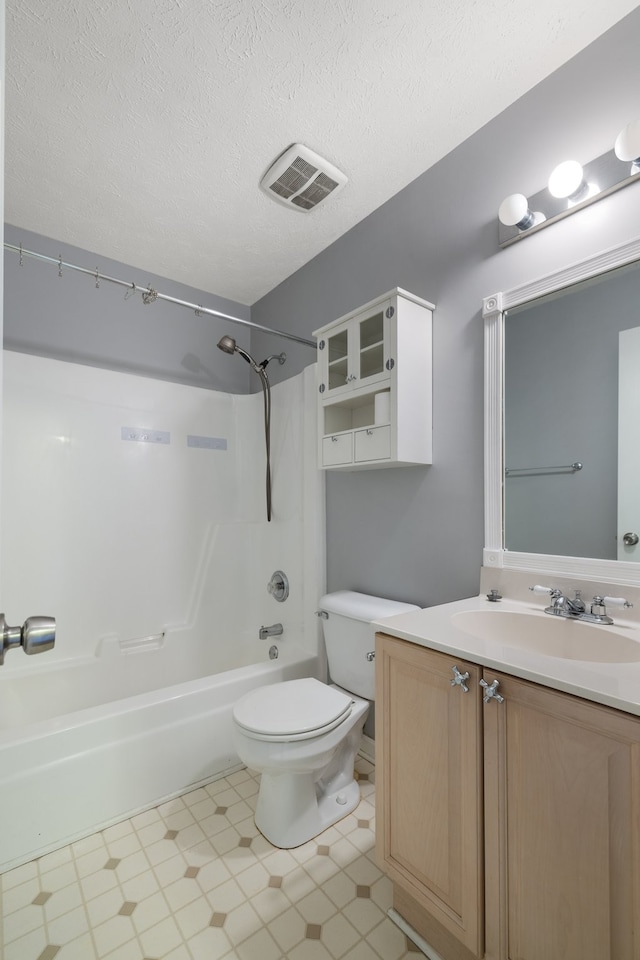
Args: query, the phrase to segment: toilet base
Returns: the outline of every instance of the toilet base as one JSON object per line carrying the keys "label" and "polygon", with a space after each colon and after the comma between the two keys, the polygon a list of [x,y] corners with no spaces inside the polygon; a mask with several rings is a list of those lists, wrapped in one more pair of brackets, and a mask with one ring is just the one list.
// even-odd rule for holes
{"label": "toilet base", "polygon": [[329,753],[324,766],[314,771],[289,769],[272,771],[263,769],[255,816],[255,824],[261,832],[274,846],[285,849],[298,846],[317,836],[333,824],[350,814],[360,802],[360,790],[354,776],[355,759],[362,740],[362,732],[369,704],[365,701],[354,699],[354,710],[350,720],[351,728],[338,745],[333,754]]}
{"label": "toilet base", "polygon": [[352,812],[360,802],[359,784],[353,779],[349,782],[339,784],[336,789],[318,795],[318,787],[310,774],[273,774],[263,773],[255,816],[256,825],[265,838],[275,846],[286,849],[299,846],[321,833],[326,829]]}

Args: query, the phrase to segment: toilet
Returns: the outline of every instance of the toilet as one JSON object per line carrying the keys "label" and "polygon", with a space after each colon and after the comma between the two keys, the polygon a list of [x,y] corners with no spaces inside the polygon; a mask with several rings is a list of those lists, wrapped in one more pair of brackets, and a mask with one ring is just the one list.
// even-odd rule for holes
{"label": "toilet", "polygon": [[320,606],[331,684],[312,678],[285,681],[257,688],[239,699],[233,708],[233,733],[236,750],[242,762],[262,775],[255,816],[256,826],[273,845],[282,848],[296,847],[311,839],[354,810],[360,799],[359,787],[354,778],[354,765],[370,703],[375,697],[374,630],[370,621],[420,608],[413,605],[348,591],[340,591],[322,596]]}

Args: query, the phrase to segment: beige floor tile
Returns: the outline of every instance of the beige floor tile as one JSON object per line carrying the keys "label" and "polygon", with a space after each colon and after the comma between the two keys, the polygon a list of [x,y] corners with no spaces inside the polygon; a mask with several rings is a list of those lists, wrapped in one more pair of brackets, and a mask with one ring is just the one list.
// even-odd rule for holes
{"label": "beige floor tile", "polygon": [[280,947],[286,956],[293,947],[305,939],[305,934],[307,923],[297,910],[290,906],[286,911],[269,924],[269,931]]}
{"label": "beige floor tile", "polygon": [[220,960],[227,957],[231,958],[236,956],[231,952],[233,948],[230,941],[222,929],[209,926],[188,940],[187,945],[193,960]]}
{"label": "beige floor tile", "polygon": [[57,944],[62,944],[73,940],[86,933],[89,933],[89,920],[83,904],[47,923],[47,934],[50,943]]}
{"label": "beige floor tile", "polygon": [[379,925],[370,932],[366,938],[366,942],[370,944],[384,960],[399,960],[407,953],[406,938],[403,932],[389,919],[385,918]]}
{"label": "beige floor tile", "polygon": [[268,887],[270,875],[261,863],[256,862],[243,871],[236,874],[236,880],[246,897],[250,898],[255,894]]}
{"label": "beige floor tile", "polygon": [[296,903],[296,907],[299,912],[308,923],[321,924],[325,922],[336,913],[336,905],[319,889],[314,889],[314,891],[307,896]]}
{"label": "beige floor tile", "polygon": [[204,929],[209,926],[213,913],[211,905],[204,895],[175,912],[175,918],[184,939],[188,940]]}
{"label": "beige floor tile", "polygon": [[346,918],[343,914],[337,914],[322,925],[321,939],[333,958],[340,958],[360,940],[360,934]]}
{"label": "beige floor tile", "polygon": [[2,895],[3,912],[5,917],[13,912],[31,904],[39,892],[43,889],[39,878],[35,877],[27,882],[10,888]]}
{"label": "beige floor tile", "polygon": [[238,960],[282,960],[281,950],[266,929],[263,929],[235,948]]}
{"label": "beige floor tile", "polygon": [[159,891],[147,898],[136,903],[135,909],[131,912],[131,919],[135,930],[138,935],[142,934],[153,926],[161,922],[169,916],[171,912],[163,892]]}
{"label": "beige floor tile", "polygon": [[223,927],[226,934],[234,945],[238,945],[264,928],[262,921],[251,905],[245,902],[227,914]]}
{"label": "beige floor tile", "polygon": [[305,941],[292,949],[289,953],[288,960],[332,960],[332,956],[321,941],[315,941],[306,939]]}
{"label": "beige floor tile", "polygon": [[76,882],[78,877],[75,866],[73,862],[66,862],[40,875],[41,889],[45,889],[51,892],[59,890],[72,883]]}
{"label": "beige floor tile", "polygon": [[3,892],[0,955],[5,960],[105,960],[357,960],[412,960],[405,936],[386,916],[392,897],[392,886],[376,864],[374,845],[375,802],[372,765],[359,758],[361,803],[354,812],[309,842],[291,850],[277,850],[258,831],[253,816],[260,780],[252,771],[240,770],[52,853],[6,873],[0,879]]}
{"label": "beige floor tile", "polygon": [[145,952],[143,956],[152,957],[163,957],[168,951],[177,948],[182,942],[182,937],[174,917],[169,917],[140,934],[139,939]]}
{"label": "beige floor tile", "polygon": [[130,917],[116,915],[93,928],[93,936],[98,957],[103,958],[135,937],[135,930]]}
{"label": "beige floor tile", "polygon": [[251,897],[251,904],[258,914],[264,924],[270,926],[275,918],[290,908],[290,901],[280,888],[270,887],[259,892]]}
{"label": "beige floor tile", "polygon": [[19,885],[37,877],[38,873],[37,861],[31,861],[21,866],[5,872],[2,876],[2,887],[3,891],[7,891],[13,887]]}
{"label": "beige floor tile", "polygon": [[88,933],[72,941],[61,946],[60,950],[56,955],[55,960],[93,960],[95,955],[92,936]]}

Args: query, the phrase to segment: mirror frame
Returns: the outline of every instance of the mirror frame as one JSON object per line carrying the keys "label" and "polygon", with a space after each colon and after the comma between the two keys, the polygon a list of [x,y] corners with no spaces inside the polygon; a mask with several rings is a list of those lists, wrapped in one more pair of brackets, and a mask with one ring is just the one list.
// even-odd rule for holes
{"label": "mirror frame", "polygon": [[482,564],[487,567],[532,571],[636,586],[640,581],[640,562],[558,556],[509,551],[504,548],[504,328],[506,311],[520,305],[631,263],[640,260],[640,241],[639,237],[530,282],[484,299],[482,313],[484,320],[484,408],[485,414],[484,449],[485,453],[484,476],[485,543]]}

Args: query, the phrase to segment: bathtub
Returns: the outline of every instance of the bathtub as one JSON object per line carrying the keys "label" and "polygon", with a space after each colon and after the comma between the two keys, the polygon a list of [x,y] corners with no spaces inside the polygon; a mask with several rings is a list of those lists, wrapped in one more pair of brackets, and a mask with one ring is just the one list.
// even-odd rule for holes
{"label": "bathtub", "polygon": [[[103,644],[98,657],[48,664],[30,661],[27,668],[0,668],[0,873],[241,767],[232,745],[231,710],[238,697],[258,685],[318,674],[318,657],[301,648],[282,642],[277,660],[268,660],[266,644],[242,654],[246,663],[211,675],[202,675],[203,664],[181,655],[180,645],[159,636],[125,648],[112,640]],[[166,687],[166,676],[175,682]]]}

